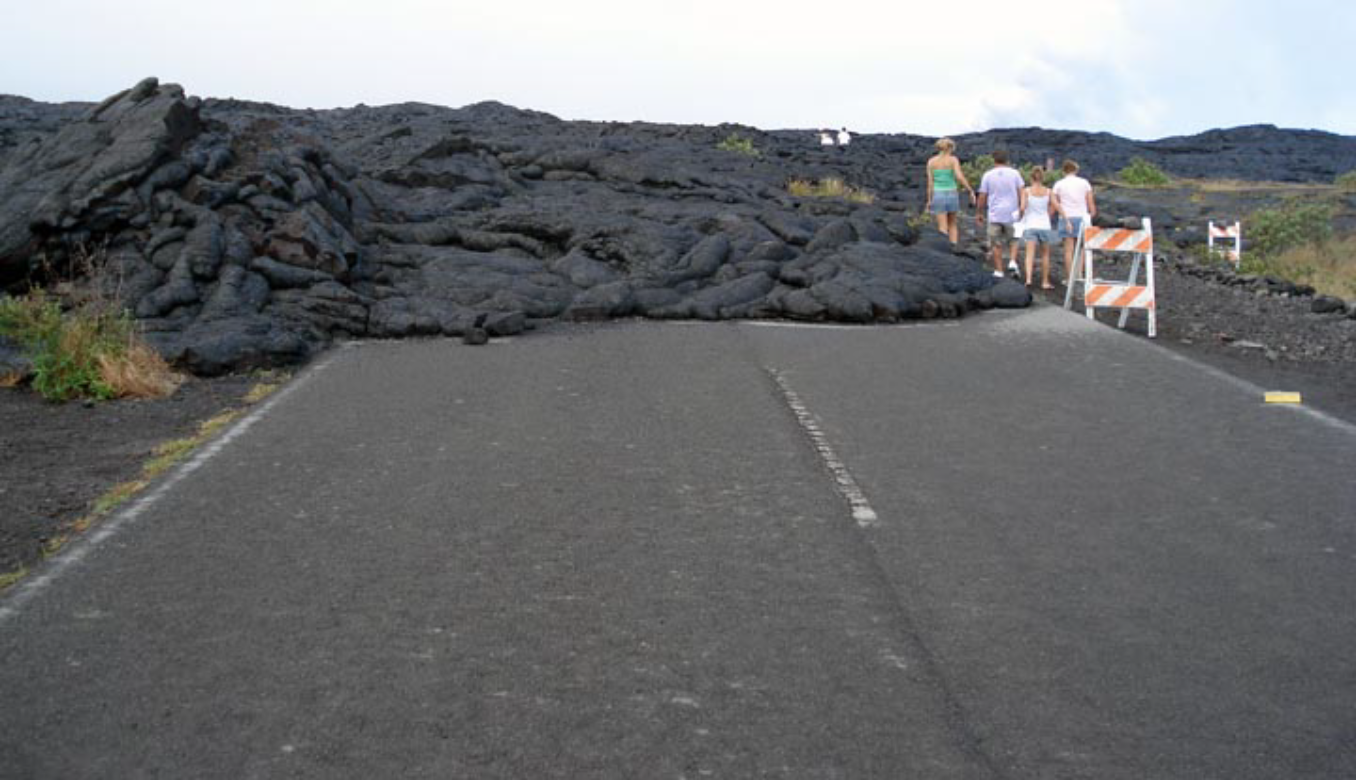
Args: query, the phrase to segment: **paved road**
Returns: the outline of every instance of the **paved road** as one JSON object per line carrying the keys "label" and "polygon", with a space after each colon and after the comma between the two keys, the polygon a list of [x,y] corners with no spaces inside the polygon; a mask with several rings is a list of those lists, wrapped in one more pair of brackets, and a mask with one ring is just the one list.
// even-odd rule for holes
{"label": "paved road", "polygon": [[541,333],[475,350],[440,341],[358,345],[332,354],[195,466],[0,602],[0,777],[283,777],[1330,778],[1356,775],[1356,428],[1314,414],[1263,405],[1255,389],[1053,308],[941,324],[871,329],[641,323]]}

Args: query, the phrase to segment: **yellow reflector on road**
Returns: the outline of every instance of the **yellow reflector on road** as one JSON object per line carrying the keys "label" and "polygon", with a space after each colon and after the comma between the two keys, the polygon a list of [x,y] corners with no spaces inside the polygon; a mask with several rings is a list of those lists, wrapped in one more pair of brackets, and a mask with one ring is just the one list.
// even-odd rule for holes
{"label": "yellow reflector on road", "polygon": [[1302,403],[1301,393],[1296,392],[1265,392],[1265,402],[1269,404],[1298,404]]}

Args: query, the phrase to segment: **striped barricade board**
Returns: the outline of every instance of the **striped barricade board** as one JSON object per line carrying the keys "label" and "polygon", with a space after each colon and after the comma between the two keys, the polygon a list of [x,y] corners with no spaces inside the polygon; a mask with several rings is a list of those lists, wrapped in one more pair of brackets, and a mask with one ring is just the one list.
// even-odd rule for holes
{"label": "striped barricade board", "polygon": [[[1086,227],[1083,232],[1082,242],[1084,254],[1083,284],[1085,313],[1090,318],[1095,318],[1096,308],[1121,309],[1119,328],[1125,328],[1131,309],[1145,310],[1148,317],[1148,334],[1150,338],[1156,337],[1156,295],[1153,264],[1153,235],[1151,221],[1144,217],[1141,229]],[[1100,252],[1134,253],[1129,279],[1125,281],[1103,280],[1094,274],[1094,255]],[[1140,282],[1141,265],[1144,270],[1144,282]]]}
{"label": "striped barricade board", "polygon": [[1151,290],[1146,286],[1134,286],[1118,283],[1108,283],[1101,280],[1096,280],[1087,287],[1085,294],[1085,305],[1100,307],[1151,309],[1155,308],[1155,301]]}
{"label": "striped barricade board", "polygon": [[1089,227],[1084,230],[1085,246],[1086,250],[1115,251],[1145,253],[1152,252],[1153,246],[1152,230],[1141,229],[1137,230],[1128,229]]}

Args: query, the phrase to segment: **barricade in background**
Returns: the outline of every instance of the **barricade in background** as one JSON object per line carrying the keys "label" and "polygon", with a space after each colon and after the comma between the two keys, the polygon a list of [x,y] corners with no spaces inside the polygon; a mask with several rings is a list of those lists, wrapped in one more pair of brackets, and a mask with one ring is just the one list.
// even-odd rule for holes
{"label": "barricade in background", "polygon": [[1215,239],[1233,239],[1233,249],[1222,250],[1226,257],[1237,267],[1241,261],[1241,223],[1236,221],[1232,226],[1224,225],[1216,225],[1212,220],[1208,224],[1208,248],[1212,255],[1215,250]]}
{"label": "barricade in background", "polygon": [[[1067,281],[1065,308],[1071,308],[1074,288],[1081,278],[1086,316],[1094,319],[1096,308],[1118,308],[1123,310],[1117,327],[1125,328],[1131,309],[1144,309],[1148,317],[1148,337],[1156,337],[1156,297],[1153,263],[1153,238],[1151,220],[1145,217],[1140,229],[1101,228],[1092,226],[1083,227],[1075,250],[1083,252],[1082,273],[1079,275],[1079,263],[1075,263],[1073,279]],[[1097,278],[1094,271],[1094,254],[1098,252],[1122,252],[1134,254],[1129,279],[1125,282]],[[1139,284],[1139,273],[1142,265],[1145,272],[1145,284]]]}

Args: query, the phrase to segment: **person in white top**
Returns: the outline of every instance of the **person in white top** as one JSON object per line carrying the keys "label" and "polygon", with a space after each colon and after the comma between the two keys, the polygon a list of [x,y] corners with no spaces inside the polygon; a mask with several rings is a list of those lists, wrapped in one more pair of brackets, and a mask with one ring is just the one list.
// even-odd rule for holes
{"label": "person in white top", "polygon": [[1072,160],[1065,160],[1062,166],[1064,176],[1052,189],[1054,207],[1060,218],[1059,233],[1064,245],[1064,278],[1066,286],[1072,277],[1075,245],[1082,229],[1091,223],[1097,212],[1092,186],[1087,180],[1077,175],[1079,170],[1078,164]]}
{"label": "person in white top", "polygon": [[840,148],[846,148],[851,143],[852,137],[850,133],[849,133],[844,126],[837,134],[837,143]]}
{"label": "person in white top", "polygon": [[828,130],[819,132],[819,140],[821,147],[831,147],[835,145],[834,135]]}
{"label": "person in white top", "polygon": [[1042,247],[1042,290],[1053,290],[1049,275],[1051,246],[1056,239],[1055,232],[1052,228],[1051,215],[1055,213],[1051,192],[1044,184],[1045,170],[1039,166],[1031,170],[1032,185],[1023,189],[1021,193],[1021,221],[1024,227],[1023,238],[1026,244],[1025,255],[1025,285],[1032,285],[1034,255],[1038,243]]}

